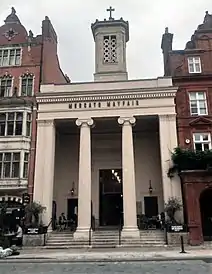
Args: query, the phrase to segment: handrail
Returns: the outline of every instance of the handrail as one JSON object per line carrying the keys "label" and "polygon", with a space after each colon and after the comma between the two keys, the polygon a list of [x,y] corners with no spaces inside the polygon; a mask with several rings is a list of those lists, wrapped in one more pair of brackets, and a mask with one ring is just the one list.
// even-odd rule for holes
{"label": "handrail", "polygon": [[118,230],[119,234],[119,246],[121,246],[121,235],[122,225],[122,221],[120,218],[120,222]]}
{"label": "handrail", "polygon": [[46,246],[46,235],[48,231],[48,229],[52,223],[52,219],[53,220],[51,217],[49,224],[47,226],[47,230],[44,234],[44,241],[43,246]]}
{"label": "handrail", "polygon": [[91,236],[92,226],[89,228],[89,246],[91,246],[92,242]]}
{"label": "handrail", "polygon": [[48,223],[47,228],[49,228],[52,223],[53,219],[51,217],[49,224]]}

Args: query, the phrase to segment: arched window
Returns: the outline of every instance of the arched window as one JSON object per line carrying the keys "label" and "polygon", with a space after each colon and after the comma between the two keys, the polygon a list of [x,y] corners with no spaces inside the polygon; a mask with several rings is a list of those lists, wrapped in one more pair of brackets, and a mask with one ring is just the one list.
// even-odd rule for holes
{"label": "arched window", "polygon": [[28,73],[23,75],[22,74],[21,85],[21,96],[32,96],[33,94],[33,84],[34,78],[33,74]]}
{"label": "arched window", "polygon": [[5,75],[1,77],[0,78],[0,95],[1,99],[3,97],[8,97],[12,95],[11,93],[12,87],[12,76],[10,75]]}

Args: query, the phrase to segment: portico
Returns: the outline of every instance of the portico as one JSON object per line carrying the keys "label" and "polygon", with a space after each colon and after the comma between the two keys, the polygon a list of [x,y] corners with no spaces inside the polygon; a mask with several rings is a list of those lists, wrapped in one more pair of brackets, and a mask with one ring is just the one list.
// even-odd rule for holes
{"label": "portico", "polygon": [[[38,108],[38,128],[34,196],[34,200],[44,205],[46,209],[43,219],[44,223],[48,224],[52,216],[52,202],[57,203],[57,216],[63,212],[68,215],[67,200],[77,199],[77,208],[78,226],[75,234],[75,238],[87,238],[91,224],[91,214],[93,215],[98,227],[101,213],[99,192],[100,186],[100,179],[99,175],[101,170],[121,170],[121,176],[123,203],[123,226],[122,235],[128,237],[138,237],[137,215],[146,213],[144,201],[146,197],[157,196],[158,204],[158,213],[162,212],[166,201],[172,196],[181,197],[181,188],[178,178],[168,178],[167,172],[170,165],[171,151],[177,146],[176,129],[176,119],[174,99],[176,91],[170,78],[159,78],[154,80],[117,82],[73,84],[67,85],[48,85],[42,86],[41,93],[37,96]],[[149,194],[149,184],[150,180],[154,192]]]}
{"label": "portico", "polygon": [[[131,237],[135,238],[139,237],[138,222],[138,215],[156,216],[164,210],[164,204],[172,195],[181,198],[181,186],[178,178],[168,178],[167,173],[170,166],[171,153],[177,145],[175,99],[177,88],[173,86],[171,78],[160,77],[156,79],[138,80],[128,80],[126,56],[126,44],[129,39],[129,23],[121,18],[117,21],[110,15],[109,20],[97,21],[91,26],[95,43],[95,65],[94,82],[80,83],[72,83],[65,85],[42,85],[40,92],[37,96],[38,110],[38,120],[34,196],[34,200],[44,205],[46,209],[43,219],[44,223],[48,224],[53,215],[58,217],[63,211],[69,220],[77,215],[77,227],[74,237],[88,239],[91,226],[91,220],[95,222],[95,226],[107,226],[123,224],[122,236],[127,238]],[[148,191],[151,186],[152,192]]]}

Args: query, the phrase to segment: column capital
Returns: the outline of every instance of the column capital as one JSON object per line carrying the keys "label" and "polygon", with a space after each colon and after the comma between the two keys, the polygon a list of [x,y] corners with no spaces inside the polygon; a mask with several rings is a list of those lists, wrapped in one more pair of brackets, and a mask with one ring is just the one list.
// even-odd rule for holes
{"label": "column capital", "polygon": [[53,126],[55,124],[54,120],[37,120],[37,125],[42,127]]}
{"label": "column capital", "polygon": [[176,114],[162,114],[160,115],[159,113],[158,117],[159,115],[159,120],[162,121],[172,121],[176,120]]}
{"label": "column capital", "polygon": [[131,124],[129,125],[134,125],[136,121],[135,117],[131,116],[132,117],[120,117],[118,118],[118,122],[120,125]]}
{"label": "column capital", "polygon": [[78,118],[76,121],[76,125],[80,127],[81,126],[86,126],[90,127],[94,125],[94,120],[91,118],[81,118],[83,119]]}

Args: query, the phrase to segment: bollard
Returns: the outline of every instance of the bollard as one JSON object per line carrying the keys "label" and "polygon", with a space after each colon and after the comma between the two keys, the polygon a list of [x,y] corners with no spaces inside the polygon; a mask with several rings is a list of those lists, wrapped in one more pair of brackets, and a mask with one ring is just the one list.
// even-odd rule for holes
{"label": "bollard", "polygon": [[181,240],[181,252],[179,253],[184,254],[186,253],[184,247],[184,241],[183,236],[180,236]]}

